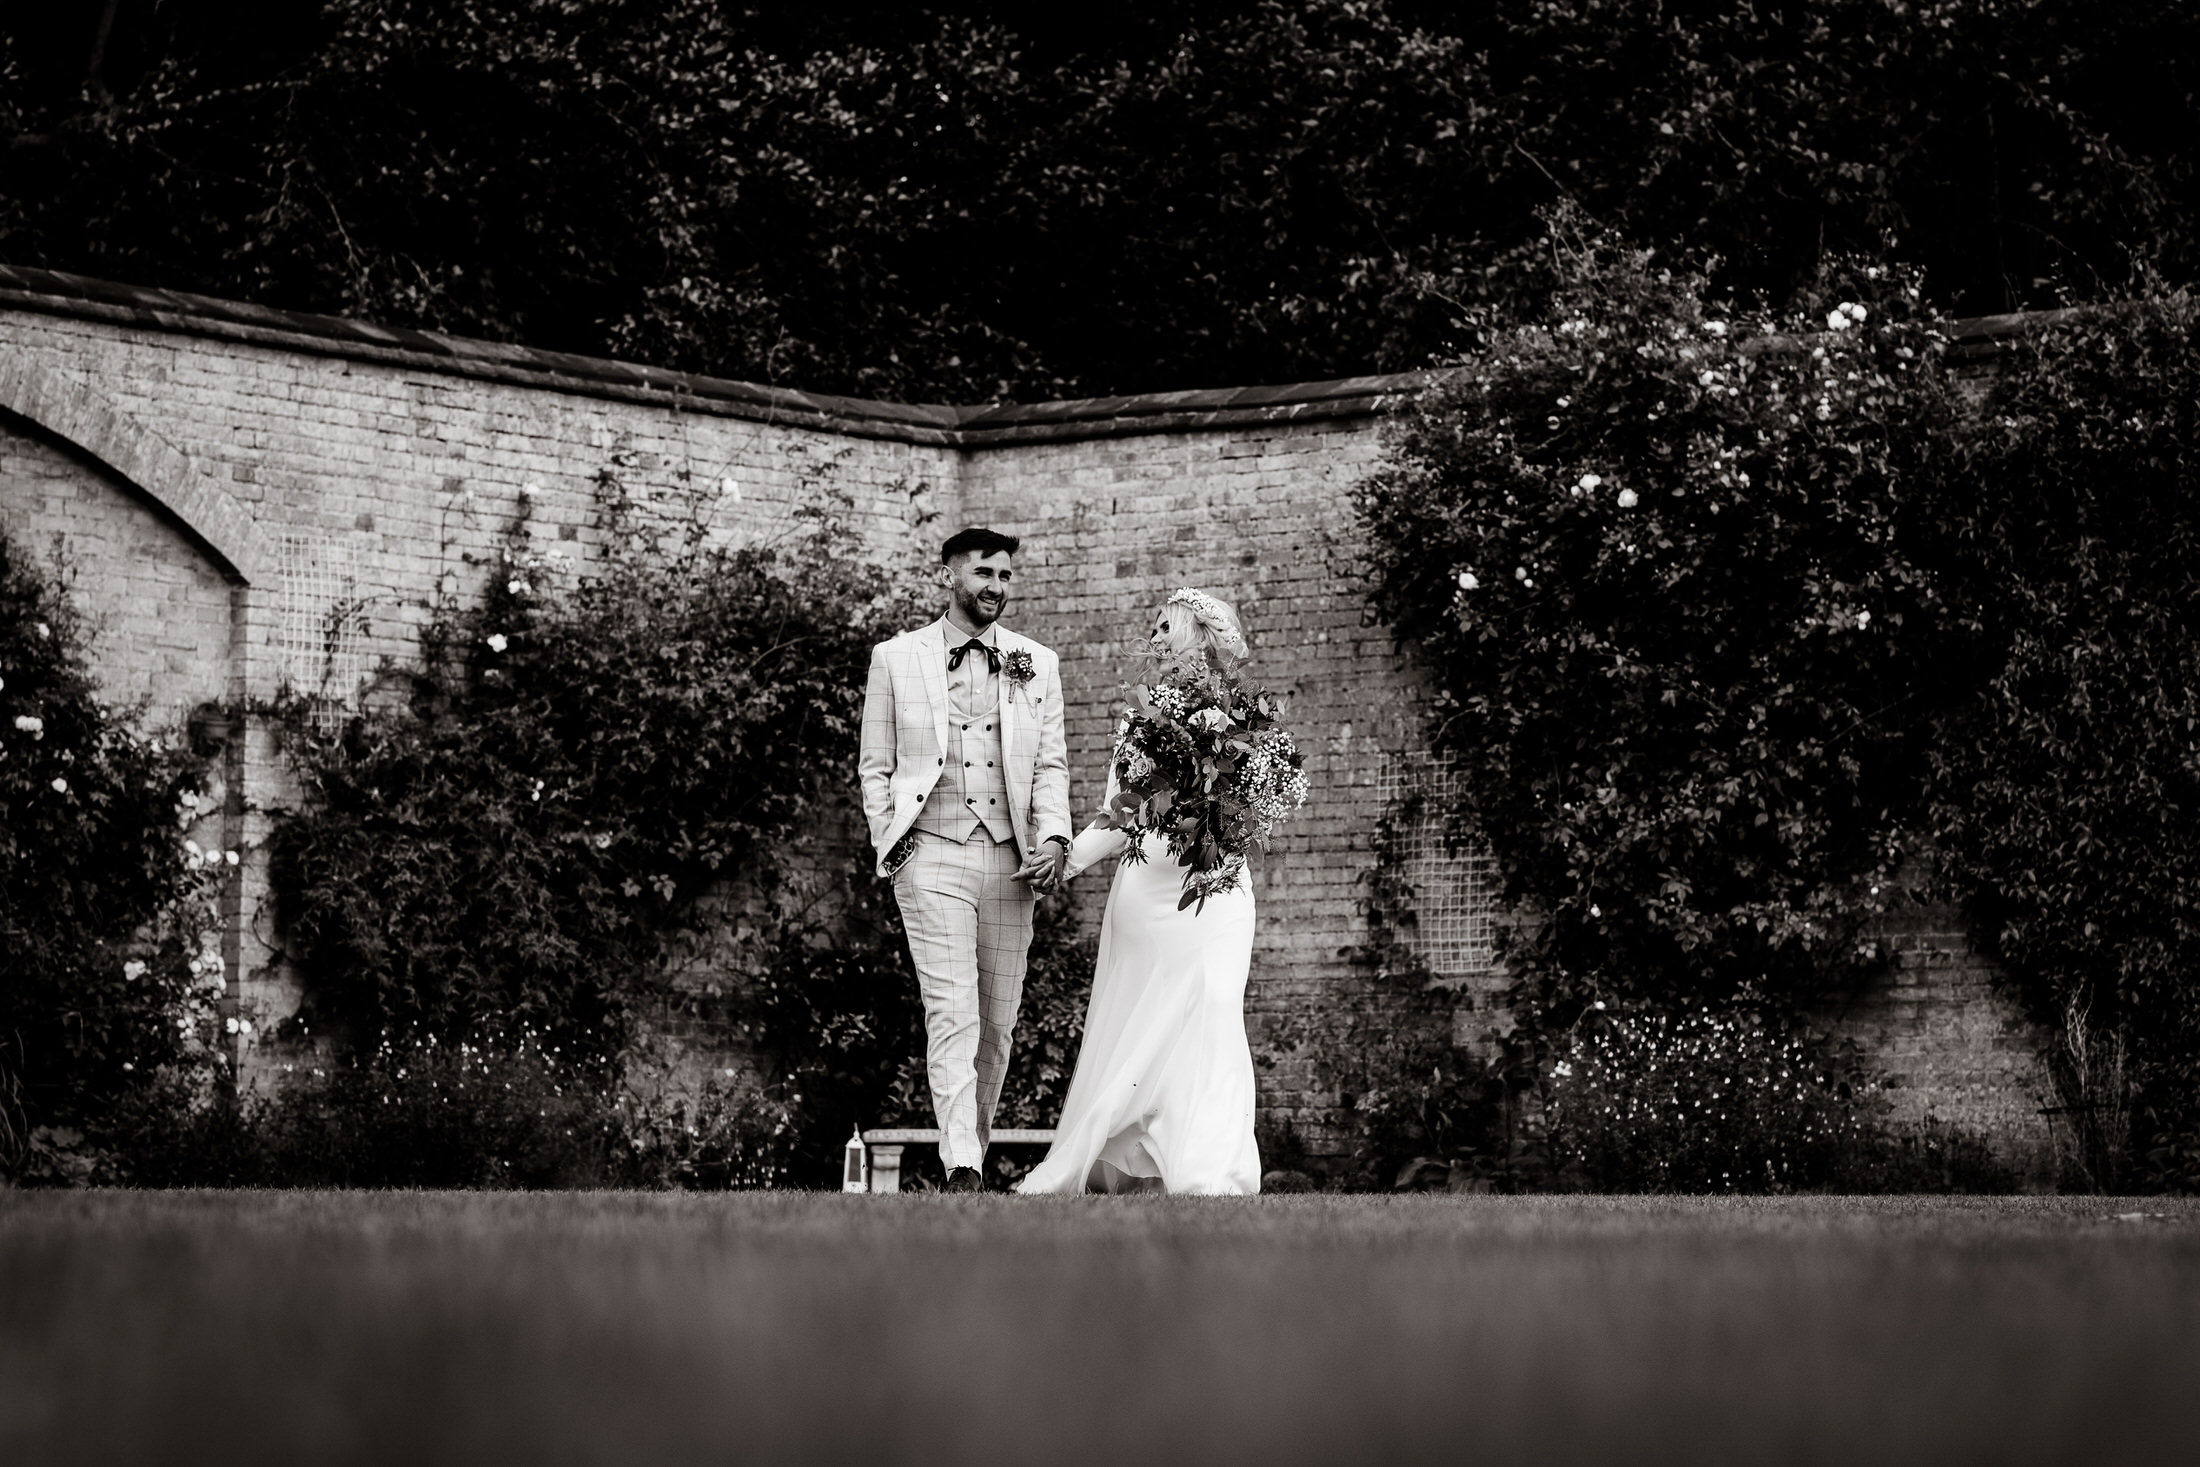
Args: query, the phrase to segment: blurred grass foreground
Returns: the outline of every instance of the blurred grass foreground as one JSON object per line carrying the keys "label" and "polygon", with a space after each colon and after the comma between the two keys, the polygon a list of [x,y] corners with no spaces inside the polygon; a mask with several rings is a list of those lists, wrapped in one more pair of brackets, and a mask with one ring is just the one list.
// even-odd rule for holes
{"label": "blurred grass foreground", "polygon": [[1587,1461],[1980,1462],[2189,1460],[2200,1423],[2200,1202],[2162,1199],[1629,1199],[1415,1196],[1230,1199],[628,1194],[0,1192],[0,1462],[1233,1462]]}

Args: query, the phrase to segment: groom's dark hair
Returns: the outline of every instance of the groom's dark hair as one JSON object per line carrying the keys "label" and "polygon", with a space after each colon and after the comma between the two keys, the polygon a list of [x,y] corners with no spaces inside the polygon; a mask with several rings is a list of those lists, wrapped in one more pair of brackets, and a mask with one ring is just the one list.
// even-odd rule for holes
{"label": "groom's dark hair", "polygon": [[956,556],[969,552],[985,555],[1002,552],[1014,555],[1020,546],[1019,538],[981,527],[966,527],[947,539],[941,549],[941,564],[950,564]]}

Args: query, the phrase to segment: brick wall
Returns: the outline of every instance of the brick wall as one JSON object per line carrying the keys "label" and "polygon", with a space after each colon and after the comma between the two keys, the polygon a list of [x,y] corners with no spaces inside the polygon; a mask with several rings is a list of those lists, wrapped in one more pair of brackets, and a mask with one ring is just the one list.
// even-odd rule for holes
{"label": "brick wall", "polygon": [[2043,1109],[2059,1103],[2041,1057],[2039,1032],[1998,985],[1994,966],[1970,947],[1960,912],[1946,905],[1917,903],[1896,909],[1878,933],[1892,960],[1875,979],[1826,1016],[1836,1032],[1852,1038],[1890,1076],[1893,1115],[1904,1123],[1935,1121],[1985,1139],[2029,1188],[2052,1189],[2056,1179],[2056,1148]]}
{"label": "brick wall", "polygon": [[194,704],[223,695],[231,678],[231,582],[180,526],[85,453],[24,419],[0,414],[0,526],[23,551],[43,557],[58,541],[75,576],[76,600],[91,622],[105,695],[118,702],[145,700],[153,717],[174,723]]}
{"label": "brick wall", "polygon": [[[1359,981],[1346,952],[1365,937],[1362,890],[1385,764],[1419,745],[1417,682],[1385,629],[1364,623],[1349,492],[1382,451],[1381,401],[1403,378],[967,410],[845,401],[0,269],[0,516],[11,533],[61,534],[81,572],[76,594],[105,625],[100,668],[114,694],[151,696],[157,718],[240,692],[263,697],[314,666],[298,649],[299,619],[340,588],[360,609],[344,628],[362,668],[407,657],[434,597],[478,588],[484,559],[532,486],[535,548],[581,561],[597,552],[590,483],[607,466],[644,494],[728,483],[712,521],[727,538],[780,534],[808,482],[846,493],[857,526],[882,555],[923,561],[944,527],[985,522],[1025,537],[1010,624],[1061,650],[1068,698],[1073,801],[1082,818],[1099,796],[1110,712],[1159,603],[1177,585],[1199,586],[1236,603],[1249,629],[1261,680],[1291,694],[1290,724],[1309,755],[1312,801],[1254,872],[1262,916],[1247,1009],[1256,1046],[1287,1017],[1336,1011]],[[1906,1112],[1991,1132],[2016,1154],[2043,1155],[2036,1044],[1945,914],[1924,914],[1888,933],[1898,961],[1838,1018],[1903,1078]],[[298,981],[269,946],[264,866],[256,851],[276,810],[296,800],[267,729],[253,727],[230,752],[216,839],[249,848],[229,952],[245,1009],[272,1020],[295,1008]],[[1261,1072],[1263,1118],[1291,1117],[1321,1151],[1334,1102],[1300,1056]],[[1096,920],[1105,880],[1087,878],[1076,898],[1085,920]]]}
{"label": "brick wall", "polygon": [[[110,696],[152,695],[151,718],[174,725],[198,702],[269,696],[321,663],[311,649],[331,594],[359,607],[353,675],[414,656],[417,633],[439,593],[476,591],[526,488],[533,490],[532,539],[537,550],[578,563],[597,553],[592,477],[609,467],[643,497],[730,481],[714,511],[723,539],[764,540],[785,532],[808,483],[847,493],[859,528],[884,556],[921,555],[912,525],[955,468],[950,449],[686,409],[674,392],[637,401],[450,374],[402,359],[374,360],[282,342],[236,340],[59,310],[0,310],[0,369],[34,369],[96,417],[119,418],[249,511],[270,559],[249,581],[183,528],[151,490],[15,413],[0,421],[0,523],[38,543],[62,535],[81,607],[102,626],[98,670]],[[299,798],[269,728],[252,725],[219,770],[218,810],[189,834],[247,855],[232,905],[230,1008],[269,1023],[297,1009],[300,981],[273,945],[263,844],[277,812]],[[270,1057],[248,1050],[240,1070],[253,1079]]]}

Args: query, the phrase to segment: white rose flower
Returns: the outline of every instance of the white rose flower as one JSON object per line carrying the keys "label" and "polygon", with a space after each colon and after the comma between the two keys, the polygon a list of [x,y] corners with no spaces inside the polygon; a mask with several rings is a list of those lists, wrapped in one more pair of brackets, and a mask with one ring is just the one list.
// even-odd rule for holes
{"label": "white rose flower", "polygon": [[1827,316],[1827,323],[1829,328],[1836,331],[1848,329],[1850,322],[1845,310],[1838,308]]}
{"label": "white rose flower", "polygon": [[134,981],[147,971],[147,965],[142,961],[133,959],[124,963],[122,973],[126,981]]}
{"label": "white rose flower", "polygon": [[1637,494],[1631,488],[1621,490],[1617,496],[1617,503],[1622,509],[1635,507],[1639,502]]}
{"label": "white rose flower", "polygon": [[41,640],[50,639],[51,633],[49,625],[43,622],[39,622],[35,624],[35,631]]}
{"label": "white rose flower", "polygon": [[224,853],[224,858],[229,866],[235,867],[241,864],[241,853],[235,850],[230,850]]}
{"label": "white rose flower", "polygon": [[501,633],[489,635],[486,642],[491,651],[500,654],[506,650],[508,645],[508,639]]}
{"label": "white rose flower", "polygon": [[65,795],[68,791],[69,787],[65,778],[57,776],[51,782],[51,788],[57,793]]}
{"label": "white rose flower", "polygon": [[1470,571],[1461,571],[1457,578],[1460,589],[1470,591],[1478,588],[1480,583],[1475,575]]}
{"label": "white rose flower", "polygon": [[515,596],[523,594],[528,590],[526,582],[519,579],[513,579],[508,582],[508,593]]}
{"label": "white rose flower", "polygon": [[226,1032],[233,1035],[239,1032],[239,1021],[232,1017],[225,1020],[225,1028]]}
{"label": "white rose flower", "polygon": [[1711,321],[1703,323],[1703,331],[1714,336],[1723,336],[1727,330],[1726,322],[1721,321]]}
{"label": "white rose flower", "polygon": [[1871,618],[1871,614],[1868,609],[1859,611],[1856,616],[1856,626],[1860,630],[1868,626]]}

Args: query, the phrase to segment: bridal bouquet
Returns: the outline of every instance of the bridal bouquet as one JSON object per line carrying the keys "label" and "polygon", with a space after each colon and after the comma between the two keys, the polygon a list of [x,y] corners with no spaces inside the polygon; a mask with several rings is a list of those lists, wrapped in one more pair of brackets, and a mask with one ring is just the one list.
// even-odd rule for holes
{"label": "bridal bouquet", "polygon": [[1276,726],[1281,704],[1274,694],[1249,688],[1203,664],[1170,667],[1153,687],[1136,687],[1113,746],[1118,790],[1100,819],[1131,838],[1124,859],[1143,861],[1142,837],[1149,832],[1165,835],[1171,856],[1188,869],[1178,910],[1234,889],[1244,870],[1247,851],[1256,840],[1265,849],[1275,823],[1301,807],[1309,790],[1302,757],[1288,733]]}

